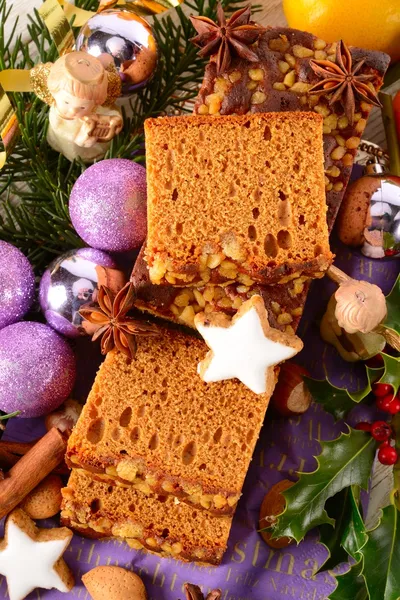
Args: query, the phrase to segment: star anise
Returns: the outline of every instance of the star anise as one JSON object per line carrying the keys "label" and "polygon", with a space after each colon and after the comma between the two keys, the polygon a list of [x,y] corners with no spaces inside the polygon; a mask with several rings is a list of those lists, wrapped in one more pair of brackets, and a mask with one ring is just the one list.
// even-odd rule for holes
{"label": "star anise", "polygon": [[135,356],[137,347],[135,335],[151,335],[157,333],[157,328],[152,324],[138,320],[132,317],[126,315],[132,307],[135,296],[134,287],[132,283],[128,283],[115,295],[107,286],[101,286],[98,293],[97,304],[87,305],[78,310],[82,317],[91,323],[98,326],[91,340],[94,341],[101,337],[101,350],[102,354],[106,354],[115,347],[131,359]]}
{"label": "star anise", "polygon": [[333,93],[328,104],[332,105],[337,101],[342,100],[344,107],[345,113],[351,126],[354,122],[355,104],[355,97],[365,102],[377,106],[381,106],[376,93],[367,85],[364,82],[372,80],[375,76],[372,74],[358,74],[365,62],[365,57],[353,65],[352,55],[344,42],[341,40],[337,43],[336,50],[336,62],[328,60],[310,60],[310,65],[313,71],[323,79],[310,88],[309,94],[328,94]]}
{"label": "star anise", "polygon": [[199,35],[196,36],[189,41],[201,48],[198,54],[202,57],[207,57],[217,55],[216,63],[217,69],[217,74],[226,71],[229,67],[232,55],[235,54],[244,59],[254,62],[260,60],[257,55],[249,46],[255,43],[265,28],[250,21],[251,15],[251,9],[249,5],[233,13],[230,18],[226,20],[221,3],[218,3],[217,10],[217,23],[205,16],[190,17],[192,23]]}
{"label": "star anise", "polygon": [[186,600],[221,600],[222,596],[222,593],[220,589],[213,590],[205,597],[202,592],[199,586],[189,583],[185,583],[185,590]]}

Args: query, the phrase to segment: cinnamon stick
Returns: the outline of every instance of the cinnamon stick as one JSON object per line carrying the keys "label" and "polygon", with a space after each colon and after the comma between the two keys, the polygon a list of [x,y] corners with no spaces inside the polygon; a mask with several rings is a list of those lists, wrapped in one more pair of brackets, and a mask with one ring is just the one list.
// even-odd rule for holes
{"label": "cinnamon stick", "polygon": [[32,490],[63,460],[66,449],[66,441],[62,434],[54,427],[30,449],[10,470],[3,481],[0,481],[0,518],[2,518],[17,506],[26,496]]}
{"label": "cinnamon stick", "polygon": [[[10,470],[20,459],[24,455],[42,438],[39,438],[31,442],[19,442],[3,440],[0,440],[0,469],[7,471]],[[65,475],[69,473],[69,469],[63,460],[62,462],[53,469],[51,474]]]}

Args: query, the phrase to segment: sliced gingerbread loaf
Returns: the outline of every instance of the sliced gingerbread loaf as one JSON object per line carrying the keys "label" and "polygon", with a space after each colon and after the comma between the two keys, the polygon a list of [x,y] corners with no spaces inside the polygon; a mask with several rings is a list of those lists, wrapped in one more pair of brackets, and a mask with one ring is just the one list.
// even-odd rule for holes
{"label": "sliced gingerbread loaf", "polygon": [[197,374],[197,365],[205,356],[208,349],[203,341],[179,332],[165,329],[157,337],[139,337],[137,356],[130,362],[123,354],[114,351],[108,354],[98,373],[86,404],[69,440],[66,458],[71,467],[85,469],[99,479],[134,487],[144,493],[170,494],[196,507],[212,511],[216,514],[232,514],[237,503],[270,398],[269,394],[256,395],[236,379],[207,385]]}
{"label": "sliced gingerbread loaf", "polygon": [[152,283],[183,286],[225,283],[232,281],[242,282],[244,276],[260,283],[282,282],[289,275],[320,275],[332,261],[327,232],[322,139],[322,116],[309,113],[273,113],[215,118],[197,116],[150,119],[145,122],[148,198],[148,236],[145,254]]}
{"label": "sliced gingerbread loaf", "polygon": [[[261,36],[259,42],[253,49],[259,55],[259,62],[252,62],[234,57],[227,71],[217,75],[216,63],[212,59],[206,67],[205,76],[195,106],[195,113],[202,115],[242,115],[278,111],[310,111],[323,116],[325,171],[325,186],[328,209],[327,219],[331,230],[349,179],[357,149],[369,115],[372,105],[356,97],[354,123],[350,123],[345,113],[344,98],[330,105],[331,94],[308,94],[310,88],[320,80],[311,67],[310,60],[327,60],[336,62],[336,43],[328,43],[308,33],[288,28],[268,28]],[[380,89],[390,58],[387,54],[365,49],[350,47],[353,67],[360,61],[365,60],[356,75],[374,75],[366,84],[376,91]],[[288,170],[288,177],[294,174]]]}
{"label": "sliced gingerbread loaf", "polygon": [[187,561],[197,561],[212,564],[219,564],[227,545],[232,519],[231,517],[219,517],[211,515],[204,511],[198,511],[184,503],[179,503],[171,496],[145,496],[132,487],[122,488],[97,481],[84,472],[73,469],[66,488],[62,490],[63,499],[61,517],[62,523],[87,537],[96,538],[116,537],[124,540],[134,549],[144,549],[164,556]]}

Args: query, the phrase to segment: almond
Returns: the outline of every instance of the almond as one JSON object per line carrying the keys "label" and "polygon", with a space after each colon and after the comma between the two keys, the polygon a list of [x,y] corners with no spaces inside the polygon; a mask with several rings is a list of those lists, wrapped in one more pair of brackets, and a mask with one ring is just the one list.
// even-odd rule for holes
{"label": "almond", "polygon": [[145,587],[140,577],[134,573],[123,568],[112,566],[100,566],[91,570],[81,578],[87,590],[94,600],[146,600],[147,598]]}

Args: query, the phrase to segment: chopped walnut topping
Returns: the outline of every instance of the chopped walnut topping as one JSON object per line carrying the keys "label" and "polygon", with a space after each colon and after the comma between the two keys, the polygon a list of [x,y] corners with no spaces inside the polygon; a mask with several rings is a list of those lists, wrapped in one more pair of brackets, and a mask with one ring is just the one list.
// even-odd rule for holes
{"label": "chopped walnut topping", "polygon": [[267,97],[265,93],[258,91],[254,93],[251,98],[251,103],[256,105],[261,104],[265,101]]}
{"label": "chopped walnut topping", "polygon": [[235,83],[241,79],[242,75],[240,71],[234,71],[228,75],[229,79],[232,83]]}
{"label": "chopped walnut topping", "polygon": [[325,41],[319,38],[315,40],[314,41],[314,48],[317,50],[323,50],[327,45]]}
{"label": "chopped walnut topping", "polygon": [[298,58],[304,58],[314,56],[314,51],[310,49],[300,45],[294,45],[292,49],[294,56]]}
{"label": "chopped walnut topping", "polygon": [[264,78],[264,73],[263,69],[259,68],[257,69],[249,69],[248,74],[250,78],[251,79],[255,81],[262,81]]}
{"label": "chopped walnut topping", "polygon": [[331,158],[334,160],[338,160],[342,159],[346,152],[346,150],[345,148],[341,146],[337,146],[332,152],[331,154]]}
{"label": "chopped walnut topping", "polygon": [[294,85],[295,81],[295,72],[293,69],[286,74],[284,79],[283,81],[284,85],[288,87],[292,87]]}
{"label": "chopped walnut topping", "polygon": [[285,61],[279,61],[278,63],[278,67],[280,71],[285,75],[290,68],[290,67],[289,63]]}
{"label": "chopped walnut topping", "polygon": [[290,45],[286,36],[287,35],[282,35],[277,38],[273,39],[269,41],[269,48],[274,51],[282,52],[282,53],[287,51],[289,49]]}

